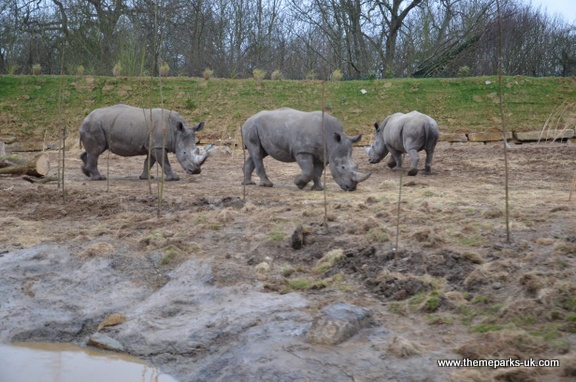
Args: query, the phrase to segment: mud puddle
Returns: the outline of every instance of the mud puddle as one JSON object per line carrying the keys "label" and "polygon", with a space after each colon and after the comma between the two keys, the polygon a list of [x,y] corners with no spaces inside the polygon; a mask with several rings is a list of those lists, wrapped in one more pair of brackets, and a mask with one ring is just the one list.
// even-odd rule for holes
{"label": "mud puddle", "polygon": [[35,382],[39,381],[52,382],[71,382],[80,381],[89,382],[112,381],[137,382],[177,382],[174,378],[166,374],[162,374],[159,370],[135,358],[123,354],[109,353],[102,352],[69,344],[39,343],[21,343],[12,345],[0,345],[0,381],[23,382]]}

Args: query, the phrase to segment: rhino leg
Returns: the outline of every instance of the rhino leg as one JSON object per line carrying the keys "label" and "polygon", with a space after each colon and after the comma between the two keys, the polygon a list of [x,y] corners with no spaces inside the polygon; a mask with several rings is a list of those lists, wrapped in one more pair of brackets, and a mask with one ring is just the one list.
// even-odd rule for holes
{"label": "rhino leg", "polygon": [[[300,175],[296,177],[294,181],[298,188],[302,189],[314,178],[315,172],[315,166],[313,156],[309,154],[297,154],[295,157],[296,161],[301,169],[302,171]],[[313,187],[317,186],[315,180]]]}
{"label": "rhino leg", "polygon": [[244,176],[244,180],[241,184],[248,185],[254,185],[256,184],[251,178],[253,172],[255,168],[254,162],[252,160],[250,154],[249,156],[246,160],[243,167]]}
{"label": "rhino leg", "polygon": [[396,167],[396,162],[393,156],[390,156],[390,157],[387,163],[387,166],[392,169]]}
{"label": "rhino leg", "polygon": [[81,159],[83,163],[81,167],[81,169],[85,176],[90,177],[90,173],[87,169],[86,167],[87,157],[87,152],[83,152],[80,156]]}
{"label": "rhino leg", "polygon": [[393,160],[395,167],[391,167],[394,171],[398,171],[402,169],[402,152],[395,149],[391,147],[388,147],[389,150],[392,156],[393,157],[388,161],[389,167]]}
{"label": "rhino leg", "polygon": [[324,168],[323,162],[315,160],[314,162],[313,177],[312,179],[314,184],[313,185],[311,189],[311,190],[316,191],[321,191],[323,190],[323,186],[321,180],[322,175]]}
{"label": "rhino leg", "polygon": [[[152,153],[154,158],[163,169],[165,176],[165,181],[176,181],[180,180],[180,177],[174,173],[171,167],[170,163],[168,159],[167,151],[160,149],[155,149]],[[162,161],[158,160],[158,158],[162,158]]]}
{"label": "rhino leg", "polygon": [[[148,179],[149,169],[151,170],[151,169],[154,165],[156,161],[155,157],[153,155],[151,158],[147,155],[145,160],[142,174],[138,177],[142,180],[146,180]],[[155,178],[151,175],[150,176],[150,180],[151,179]]]}
{"label": "rhino leg", "polygon": [[411,163],[411,167],[408,173],[409,176],[413,176],[417,175],[418,171],[418,168],[417,168],[419,160],[419,156],[417,150],[415,149],[409,149],[407,152],[410,157]]}
{"label": "rhino leg", "polygon": [[425,169],[423,173],[428,175],[431,174],[431,166],[433,158],[434,152],[433,150],[426,150]]}
{"label": "rhino leg", "polygon": [[273,183],[268,179],[264,166],[263,161],[264,156],[251,156],[253,164],[255,167],[256,172],[260,179],[260,181],[259,186],[268,187],[272,187]]}
{"label": "rhino leg", "polygon": [[100,154],[95,155],[87,152],[83,152],[80,157],[83,162],[82,168],[81,166],[82,171],[85,175],[90,176],[90,180],[106,180],[106,177],[100,174],[98,170],[98,158]]}

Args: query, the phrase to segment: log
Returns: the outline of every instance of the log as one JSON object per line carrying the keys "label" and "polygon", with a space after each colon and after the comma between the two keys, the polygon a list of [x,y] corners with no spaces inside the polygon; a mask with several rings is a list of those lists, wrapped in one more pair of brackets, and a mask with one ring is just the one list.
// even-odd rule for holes
{"label": "log", "polygon": [[40,178],[37,177],[23,176],[22,179],[27,181],[31,183],[38,183],[43,184],[54,181],[58,181],[58,178],[55,176],[51,176]]}
{"label": "log", "polygon": [[44,177],[49,173],[50,167],[48,158],[48,154],[42,153],[27,161],[23,163],[5,167],[0,169],[0,174],[26,175],[38,177]]}
{"label": "log", "polygon": [[22,164],[28,161],[28,159],[23,158],[15,154],[0,154],[0,168],[15,166]]}

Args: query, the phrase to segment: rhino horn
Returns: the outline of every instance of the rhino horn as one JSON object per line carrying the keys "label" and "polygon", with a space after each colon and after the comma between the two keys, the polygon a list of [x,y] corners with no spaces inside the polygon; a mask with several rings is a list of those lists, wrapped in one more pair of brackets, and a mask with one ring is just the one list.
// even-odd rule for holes
{"label": "rhino horn", "polygon": [[366,180],[367,179],[371,176],[371,172],[367,173],[363,173],[356,171],[354,171],[353,176],[353,180],[359,183]]}
{"label": "rhino horn", "polygon": [[193,154],[194,162],[199,163],[197,164],[201,165],[206,161],[208,154],[207,150],[206,152],[205,150],[201,155],[199,147],[198,149],[197,147],[193,152]]}
{"label": "rhino horn", "polygon": [[364,146],[364,149],[367,154],[370,154],[370,149],[372,148],[368,146]]}

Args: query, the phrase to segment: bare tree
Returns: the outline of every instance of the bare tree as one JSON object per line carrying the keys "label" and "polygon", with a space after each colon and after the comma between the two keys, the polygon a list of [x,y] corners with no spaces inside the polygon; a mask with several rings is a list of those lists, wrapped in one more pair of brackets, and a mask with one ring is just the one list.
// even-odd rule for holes
{"label": "bare tree", "polygon": [[[348,78],[364,78],[370,76],[454,76],[467,67],[470,75],[495,74],[497,69],[495,45],[497,33],[493,0],[309,0],[304,2],[293,0],[4,0],[0,5],[0,71],[29,73],[33,64],[41,64],[44,73],[59,73],[62,48],[66,49],[66,67],[71,69],[81,64],[94,74],[110,75],[115,62],[121,62],[124,75],[157,74],[159,63],[167,62],[175,73],[198,76],[209,66],[221,77],[250,76],[255,67],[270,72],[279,68],[288,78],[323,77],[337,67]],[[576,33],[574,27],[517,0],[508,0],[502,3],[504,45],[504,69],[507,74],[548,75],[568,75],[576,71]]]}

